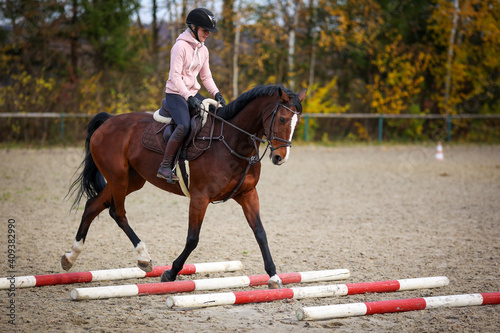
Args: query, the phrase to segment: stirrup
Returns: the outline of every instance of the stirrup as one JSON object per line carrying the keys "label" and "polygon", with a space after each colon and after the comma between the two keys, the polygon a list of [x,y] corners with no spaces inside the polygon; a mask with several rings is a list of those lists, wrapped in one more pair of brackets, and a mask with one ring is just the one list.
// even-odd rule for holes
{"label": "stirrup", "polygon": [[157,172],[157,177],[163,179],[165,179],[168,183],[173,184],[180,180],[178,176],[174,174],[173,170],[170,170],[168,177],[166,177],[162,174],[159,172]]}

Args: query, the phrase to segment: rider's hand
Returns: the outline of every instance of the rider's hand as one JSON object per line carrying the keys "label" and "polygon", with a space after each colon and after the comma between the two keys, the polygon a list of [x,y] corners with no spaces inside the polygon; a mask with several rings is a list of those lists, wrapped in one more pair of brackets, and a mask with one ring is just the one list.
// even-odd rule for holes
{"label": "rider's hand", "polygon": [[197,97],[191,96],[190,96],[187,101],[190,109],[196,109],[200,108],[201,104],[201,102]]}
{"label": "rider's hand", "polygon": [[221,94],[220,92],[217,92],[215,96],[215,100],[221,104],[222,106],[226,106],[226,102],[224,98]]}

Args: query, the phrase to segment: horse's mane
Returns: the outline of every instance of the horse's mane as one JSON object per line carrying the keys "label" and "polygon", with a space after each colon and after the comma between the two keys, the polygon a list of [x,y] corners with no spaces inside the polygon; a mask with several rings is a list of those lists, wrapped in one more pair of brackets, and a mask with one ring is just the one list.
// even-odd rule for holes
{"label": "horse's mane", "polygon": [[288,95],[292,98],[294,105],[299,113],[302,113],[302,106],[297,94],[280,84],[276,85],[261,85],[257,86],[250,90],[242,94],[235,100],[230,103],[226,106],[218,110],[218,115],[224,119],[228,120],[232,118],[238,114],[243,108],[255,99],[259,97],[267,96],[271,96],[275,94],[280,88]]}

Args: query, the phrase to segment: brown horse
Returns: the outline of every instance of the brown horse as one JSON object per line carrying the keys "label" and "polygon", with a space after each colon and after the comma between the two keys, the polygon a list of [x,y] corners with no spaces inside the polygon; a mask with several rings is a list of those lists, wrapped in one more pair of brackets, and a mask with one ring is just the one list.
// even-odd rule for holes
{"label": "brown horse", "polygon": [[[259,180],[261,168],[260,162],[264,154],[259,155],[259,144],[264,141],[270,149],[270,157],[273,164],[280,165],[288,159],[293,133],[300,120],[302,109],[301,102],[305,98],[307,90],[296,93],[276,85],[257,87],[244,93],[231,103],[217,112],[218,118],[215,122],[214,133],[219,136],[212,138],[211,147],[199,157],[189,163],[190,176],[189,189],[190,194],[188,235],[184,250],[173,263],[172,269],[162,274],[161,281],[174,281],[190,254],[198,244],[200,230],[208,204],[212,202],[225,201],[230,197],[240,204],[261,250],[266,271],[270,277],[269,284],[270,288],[279,288],[281,284],[268,246],[266,234],[260,218],[259,201],[256,186]],[[138,253],[138,266],[145,271],[152,270],[152,262],[145,245],[130,227],[125,212],[124,202],[127,195],[142,188],[146,181],[164,190],[180,195],[184,195],[178,183],[170,184],[155,175],[162,158],[161,154],[145,149],[141,144],[141,138],[146,128],[153,120],[152,115],[147,113],[134,113],[112,116],[106,113],[100,113],[89,123],[86,144],[86,156],[82,164],[83,170],[71,188],[77,194],[74,206],[78,204],[84,194],[88,197],[79,228],[70,252],[64,254],[60,260],[65,271],[71,268],[82,249],[91,223],[107,207],[111,216],[130,239]]]}

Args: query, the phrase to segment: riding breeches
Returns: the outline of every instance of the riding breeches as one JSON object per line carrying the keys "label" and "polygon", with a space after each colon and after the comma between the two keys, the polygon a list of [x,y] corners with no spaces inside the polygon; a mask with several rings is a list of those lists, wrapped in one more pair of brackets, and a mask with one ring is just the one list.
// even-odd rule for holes
{"label": "riding breeches", "polygon": [[[167,109],[176,124],[184,126],[184,138],[186,138],[190,131],[190,126],[191,120],[187,101],[181,96],[177,94],[172,94],[166,93],[166,99]],[[195,97],[201,101],[205,99],[202,95],[198,93]]]}

